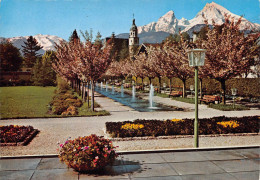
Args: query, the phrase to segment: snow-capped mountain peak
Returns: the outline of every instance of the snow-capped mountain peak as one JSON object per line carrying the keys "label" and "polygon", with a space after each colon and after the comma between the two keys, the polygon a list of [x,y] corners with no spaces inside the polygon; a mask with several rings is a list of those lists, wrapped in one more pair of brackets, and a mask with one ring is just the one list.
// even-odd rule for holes
{"label": "snow-capped mountain peak", "polygon": [[[188,20],[184,18],[180,19],[181,20],[176,19],[174,12],[171,10],[161,17],[157,20],[159,21],[148,24],[147,25],[138,27],[138,31],[139,33],[146,32],[157,32],[161,31],[169,33],[178,33],[179,29],[184,32],[188,32],[191,36],[194,30],[195,32],[199,31],[204,25],[205,27],[205,21],[206,19],[211,26],[213,23],[213,21],[217,24],[223,24],[225,21],[225,15],[230,15],[236,22],[240,17],[241,16],[234,14],[225,8],[218,4],[214,2],[210,2],[212,3],[207,3],[201,11],[197,13],[197,14],[193,19],[189,20]],[[252,23],[244,18],[242,18],[242,21],[240,27],[241,30],[260,30],[260,25],[256,23]]]}
{"label": "snow-capped mountain peak", "polygon": [[[63,41],[63,39],[57,36],[51,35],[46,35],[38,34],[34,36],[33,36],[37,41],[39,45],[41,45],[43,48],[37,52],[40,54],[44,54],[46,50],[55,50],[55,43],[59,44],[60,41]],[[0,38],[0,42],[5,40],[10,42],[11,43],[20,50],[21,54],[22,52],[23,46],[25,45],[24,42],[26,42],[29,37],[30,36],[19,36],[21,37],[5,38]]]}

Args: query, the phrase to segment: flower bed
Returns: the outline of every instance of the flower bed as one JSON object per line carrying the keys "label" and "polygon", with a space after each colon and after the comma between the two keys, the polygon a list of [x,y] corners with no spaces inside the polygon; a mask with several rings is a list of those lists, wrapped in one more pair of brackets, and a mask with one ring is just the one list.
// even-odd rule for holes
{"label": "flower bed", "polygon": [[115,152],[115,147],[113,147],[112,143],[110,140],[91,134],[93,135],[82,137],[80,137],[73,140],[67,140],[64,144],[60,144],[61,149],[59,151],[59,157],[61,161],[66,163],[69,167],[74,169],[77,171],[82,172],[86,172],[90,171],[99,170],[103,168],[110,163],[113,163],[117,156]]}
{"label": "flower bed", "polygon": [[38,132],[38,130],[33,128],[32,126],[22,126],[14,125],[11,125],[7,126],[0,126],[0,138],[1,146],[9,146],[24,145],[28,144],[28,143]]}
{"label": "flower bed", "polygon": [[[117,137],[125,138],[123,137],[132,137],[155,136],[183,135],[194,135],[193,127],[194,129],[194,119],[175,119],[162,121],[160,120],[144,120],[138,119],[133,121],[115,122],[106,122],[106,132],[110,134],[112,138]],[[260,118],[259,116],[235,117],[230,117],[220,116],[222,117],[205,118],[199,120],[199,135],[219,134],[240,133],[259,133],[259,124]]]}

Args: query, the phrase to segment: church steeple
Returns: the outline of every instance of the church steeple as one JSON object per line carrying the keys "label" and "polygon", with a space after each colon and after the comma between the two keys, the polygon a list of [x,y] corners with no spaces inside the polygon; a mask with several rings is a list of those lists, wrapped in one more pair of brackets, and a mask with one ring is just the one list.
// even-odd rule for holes
{"label": "church steeple", "polygon": [[137,25],[136,27],[134,16],[133,19],[132,25],[130,29],[129,40],[129,53],[132,60],[134,56],[134,52],[135,48],[139,46],[139,41],[138,32]]}

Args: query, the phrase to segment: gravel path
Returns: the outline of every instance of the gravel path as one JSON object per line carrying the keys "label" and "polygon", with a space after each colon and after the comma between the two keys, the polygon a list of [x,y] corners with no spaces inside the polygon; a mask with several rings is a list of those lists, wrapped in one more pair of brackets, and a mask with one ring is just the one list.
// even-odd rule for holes
{"label": "gravel path", "polygon": [[[157,119],[188,118],[194,118],[194,111],[190,104],[182,103],[165,98],[155,97],[155,101],[158,102],[181,107],[190,108],[190,111],[186,112],[175,111],[169,112],[143,112],[141,113],[134,110],[110,99],[97,94],[96,100],[103,108],[111,113],[111,116],[91,117],[56,118],[28,119],[0,120],[0,125],[8,125],[12,124],[21,125],[30,125],[41,131],[27,146],[0,147],[0,152],[1,156],[33,155],[44,154],[57,154],[58,142],[63,143],[68,137],[75,138],[79,136],[84,136],[94,134],[105,136],[104,130],[105,122],[112,121],[118,121],[133,120],[138,118],[145,119]],[[193,138],[177,138],[173,139],[138,140],[130,141],[114,141],[114,145],[120,146],[117,150],[121,151],[130,150],[166,149],[181,148],[189,148],[193,147]],[[204,137],[200,138],[200,147],[238,146],[253,145],[259,145],[260,139],[260,135],[255,136],[236,136]],[[260,115],[260,110],[238,111],[225,112],[208,108],[204,105],[200,105],[199,118],[207,118],[224,115],[229,117],[236,116],[238,117],[254,115]]]}

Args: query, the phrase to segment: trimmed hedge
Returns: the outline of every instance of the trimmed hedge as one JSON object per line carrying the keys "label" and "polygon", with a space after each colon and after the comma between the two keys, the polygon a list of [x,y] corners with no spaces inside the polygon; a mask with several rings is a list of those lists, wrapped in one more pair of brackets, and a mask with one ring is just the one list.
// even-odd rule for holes
{"label": "trimmed hedge", "polygon": [[[133,121],[115,122],[106,122],[106,132],[110,134],[113,137],[122,137],[120,138],[129,137],[157,136],[180,135],[193,135],[194,133],[193,126],[194,128],[194,119],[172,120],[167,120],[163,121],[159,120],[144,120],[138,119]],[[260,117],[258,116],[235,117],[231,117],[219,116],[221,117],[205,118],[199,120],[199,135],[218,134],[241,133],[259,133],[259,123]],[[225,127],[219,123],[225,122],[223,123],[229,123],[230,121],[237,123],[237,127],[233,127],[229,126]],[[135,127],[133,128],[124,128],[128,126],[129,127]]]}

